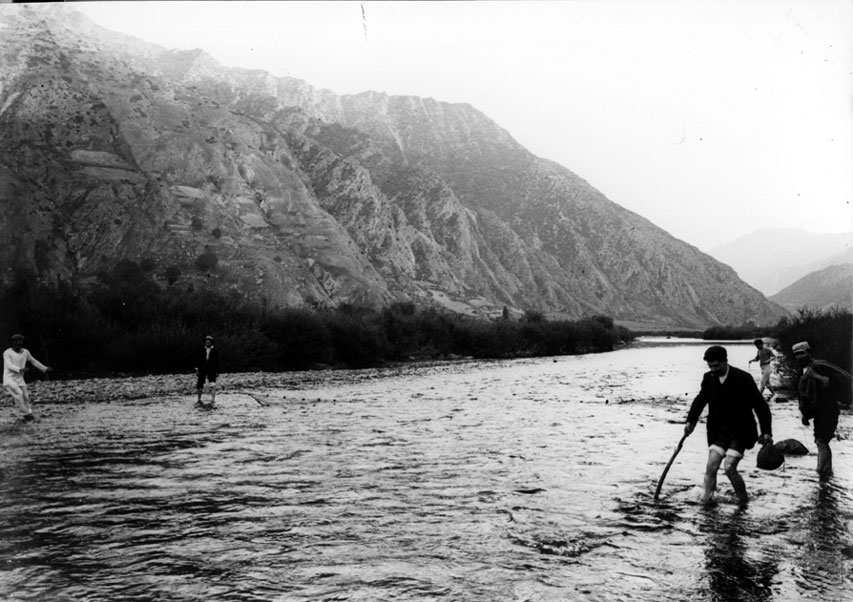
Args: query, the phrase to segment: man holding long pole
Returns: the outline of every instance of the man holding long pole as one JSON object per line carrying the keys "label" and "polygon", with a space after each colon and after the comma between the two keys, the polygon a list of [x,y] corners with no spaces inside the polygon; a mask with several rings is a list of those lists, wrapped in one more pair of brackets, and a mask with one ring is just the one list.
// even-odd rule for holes
{"label": "man holding long pole", "polygon": [[[704,408],[708,405],[707,434],[709,453],[701,501],[709,504],[716,489],[718,469],[725,459],[724,470],[735,491],[739,505],[746,506],[748,499],[745,484],[737,469],[746,449],[751,449],[757,441],[763,443],[772,441],[770,409],[750,374],[728,364],[726,348],[719,346],[710,346],[703,356],[710,370],[704,375],[699,393],[693,402],[687,416],[685,435],[692,433]],[[762,433],[759,438],[753,413],[757,415]]]}

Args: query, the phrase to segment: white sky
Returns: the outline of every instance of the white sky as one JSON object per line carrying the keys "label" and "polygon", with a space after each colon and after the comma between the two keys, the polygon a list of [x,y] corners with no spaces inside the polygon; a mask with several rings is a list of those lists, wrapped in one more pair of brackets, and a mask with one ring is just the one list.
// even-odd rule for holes
{"label": "white sky", "polygon": [[682,240],[706,250],[763,227],[798,227],[815,233],[853,231],[853,131],[851,127],[853,66],[853,6],[849,0],[581,0],[542,2],[83,2],[73,5],[102,25],[171,48],[202,48],[225,65],[264,69],[275,75],[290,75],[343,95],[370,90],[469,103],[489,116],[535,154],[558,162],[583,177],[613,201],[645,217]]}

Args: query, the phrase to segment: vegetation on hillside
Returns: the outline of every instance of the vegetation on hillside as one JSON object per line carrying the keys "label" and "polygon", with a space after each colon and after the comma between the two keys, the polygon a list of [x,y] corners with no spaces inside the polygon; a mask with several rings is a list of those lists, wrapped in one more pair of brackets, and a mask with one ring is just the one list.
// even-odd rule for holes
{"label": "vegetation on hillside", "polygon": [[363,367],[401,361],[456,357],[493,358],[571,354],[611,350],[632,338],[630,332],[605,315],[574,321],[545,321],[539,313],[529,312],[520,320],[479,321],[401,302],[380,310],[345,305],[335,310],[275,309],[247,302],[237,291],[225,293],[206,288],[159,287],[147,270],[132,261],[121,261],[109,274],[102,274],[100,282],[84,293],[63,281],[40,283],[32,274],[20,273],[9,283],[0,284],[0,338],[19,332],[27,336],[27,346],[39,360],[55,368],[58,376],[176,373],[191,370],[206,333],[215,336],[225,371],[283,371],[321,367]]}

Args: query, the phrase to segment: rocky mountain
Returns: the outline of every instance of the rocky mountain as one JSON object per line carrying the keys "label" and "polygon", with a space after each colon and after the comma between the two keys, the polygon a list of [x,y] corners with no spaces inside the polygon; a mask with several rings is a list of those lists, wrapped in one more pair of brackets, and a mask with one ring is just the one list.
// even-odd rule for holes
{"label": "rocky mountain", "polygon": [[807,308],[819,310],[824,310],[835,307],[847,309],[853,311],[853,263],[836,265],[811,273],[785,288],[770,299],[792,311]]}
{"label": "rocky mountain", "polygon": [[496,315],[504,308],[573,317],[604,312],[623,322],[689,327],[775,321],[786,312],[739,279],[733,270],[611,201],[569,169],[532,155],[496,123],[469,105],[373,92],[340,96],[296,79],[222,66],[202,51],[173,51],[105,30],[65,5],[5,5],[0,8],[0,196],[7,210],[0,214],[0,273],[28,267],[45,277],[61,277],[83,284],[123,258],[146,264],[164,283],[230,288],[277,306],[332,306],[344,303],[379,305],[398,300],[445,306],[467,314]]}
{"label": "rocky mountain", "polygon": [[839,265],[853,261],[853,232],[833,234],[817,234],[794,228],[764,228],[726,244],[710,250],[709,254],[734,268],[740,277],[766,295],[774,295],[806,275],[833,265]]}

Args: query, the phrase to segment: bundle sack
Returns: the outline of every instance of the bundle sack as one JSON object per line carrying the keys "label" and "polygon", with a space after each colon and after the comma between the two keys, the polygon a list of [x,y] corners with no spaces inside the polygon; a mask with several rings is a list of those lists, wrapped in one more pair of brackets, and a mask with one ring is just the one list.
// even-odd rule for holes
{"label": "bundle sack", "polygon": [[770,442],[764,444],[758,453],[757,462],[757,467],[764,470],[774,470],[782,465],[784,461],[784,455]]}

